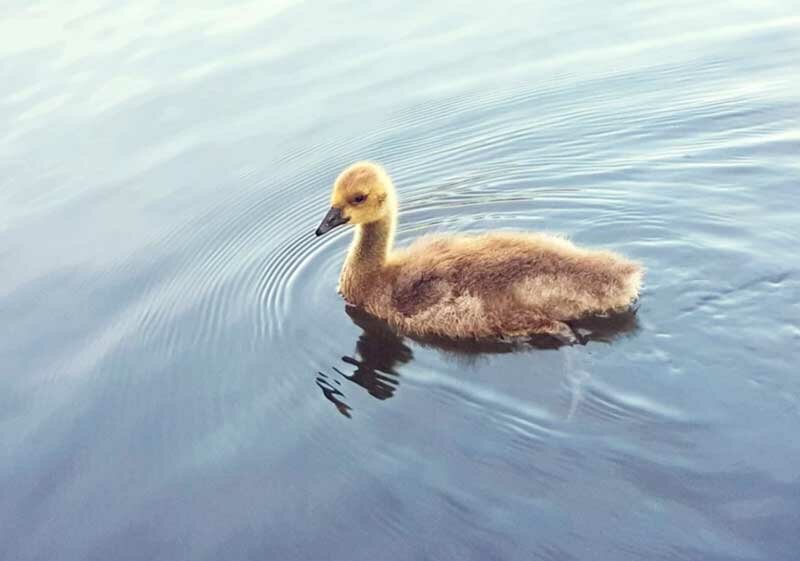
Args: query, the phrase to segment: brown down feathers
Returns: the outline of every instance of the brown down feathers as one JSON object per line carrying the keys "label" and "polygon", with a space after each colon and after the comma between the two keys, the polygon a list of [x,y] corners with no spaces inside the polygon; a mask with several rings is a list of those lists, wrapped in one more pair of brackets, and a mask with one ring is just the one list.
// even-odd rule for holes
{"label": "brown down feathers", "polygon": [[424,236],[403,249],[392,250],[397,210],[396,196],[390,179],[383,169],[369,162],[358,162],[341,173],[334,186],[330,202],[357,229],[340,277],[339,291],[349,303],[360,307],[411,335],[483,339],[547,334],[570,339],[573,333],[565,322],[594,314],[626,310],[637,297],[643,272],[638,264],[610,251],[583,249],[560,237],[526,232],[495,232],[476,235]]}

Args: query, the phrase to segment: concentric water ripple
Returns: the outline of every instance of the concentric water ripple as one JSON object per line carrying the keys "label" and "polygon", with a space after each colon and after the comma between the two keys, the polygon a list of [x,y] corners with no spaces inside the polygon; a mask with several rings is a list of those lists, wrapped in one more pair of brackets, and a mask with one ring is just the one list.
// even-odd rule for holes
{"label": "concentric water ripple", "polygon": [[[790,430],[800,417],[800,390],[793,353],[800,338],[800,271],[796,262],[800,138],[797,60],[800,21],[788,2],[564,4],[516,3],[485,7],[439,3],[413,6],[241,2],[226,7],[87,2],[69,8],[10,5],[0,19],[0,119],[0,319],[0,532],[1,559],[545,559],[793,559],[799,548],[797,525],[799,447]],[[427,234],[531,229],[564,235],[583,245],[614,249],[641,261],[648,271],[638,314],[581,325],[587,344],[571,347],[449,344],[445,341],[415,341],[346,306],[335,288],[353,229],[314,237],[336,175],[361,158],[382,162],[395,180],[401,206],[397,246]]]}

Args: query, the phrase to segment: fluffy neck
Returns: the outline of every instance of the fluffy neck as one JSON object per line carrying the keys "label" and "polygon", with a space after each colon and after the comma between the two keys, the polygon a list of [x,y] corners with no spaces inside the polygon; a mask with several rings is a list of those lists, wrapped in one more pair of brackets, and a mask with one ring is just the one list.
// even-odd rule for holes
{"label": "fluffy neck", "polygon": [[346,268],[354,273],[363,272],[371,272],[383,267],[390,252],[393,242],[395,226],[395,213],[391,212],[379,221],[356,226],[354,238],[349,251],[346,262]]}
{"label": "fluffy neck", "polygon": [[376,289],[383,278],[381,274],[391,252],[394,237],[397,211],[397,206],[394,194],[390,191],[387,203],[387,211],[380,220],[371,223],[356,225],[355,232],[340,278],[339,290],[348,302],[357,305],[365,305],[381,291]]}

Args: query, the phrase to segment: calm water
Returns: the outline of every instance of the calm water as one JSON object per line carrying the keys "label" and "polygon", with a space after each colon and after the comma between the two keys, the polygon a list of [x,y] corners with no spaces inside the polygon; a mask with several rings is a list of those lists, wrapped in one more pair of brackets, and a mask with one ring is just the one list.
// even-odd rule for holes
{"label": "calm water", "polygon": [[[796,560],[800,554],[800,257],[800,5],[794,2],[573,2],[465,3],[330,3],[116,2],[34,3],[12,0],[0,12],[0,560],[530,560]],[[531,229],[563,233],[579,243],[622,251],[642,261],[649,271],[639,314],[573,348],[469,349],[413,342],[346,308],[334,289],[350,230],[314,238],[334,178],[345,165],[364,157],[382,162],[393,175],[401,196],[400,244],[426,232]]]}

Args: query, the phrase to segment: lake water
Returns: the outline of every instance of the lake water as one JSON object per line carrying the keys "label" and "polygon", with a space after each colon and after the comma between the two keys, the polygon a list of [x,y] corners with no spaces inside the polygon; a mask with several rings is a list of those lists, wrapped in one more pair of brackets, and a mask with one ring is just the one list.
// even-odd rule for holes
{"label": "lake water", "polygon": [[[796,2],[527,2],[483,3],[105,2],[33,3],[11,0],[0,12],[0,560],[425,560],[797,560],[800,543],[800,8]],[[524,229],[563,233],[580,244],[617,250],[643,262],[648,271],[638,314],[573,348],[462,348],[414,342],[350,310],[336,293],[337,276],[352,232],[345,228],[315,239],[335,176],[358,158],[382,162],[396,181],[401,203],[399,244],[424,233]]]}

